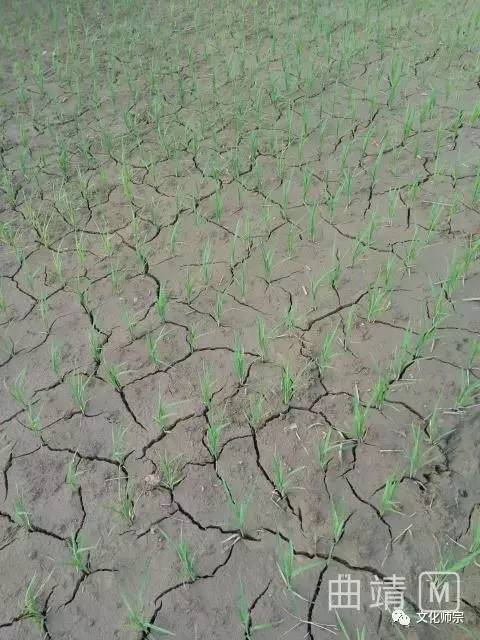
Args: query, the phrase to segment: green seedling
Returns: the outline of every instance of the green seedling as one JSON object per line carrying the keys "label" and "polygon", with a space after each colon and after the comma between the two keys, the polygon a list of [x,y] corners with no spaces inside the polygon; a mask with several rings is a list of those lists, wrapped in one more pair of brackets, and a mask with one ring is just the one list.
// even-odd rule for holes
{"label": "green seedling", "polygon": [[308,237],[311,242],[314,242],[317,237],[318,213],[318,202],[314,202],[314,203],[308,206]]}
{"label": "green seedling", "polygon": [[128,374],[131,371],[125,369],[126,363],[115,364],[113,363],[107,363],[104,359],[102,365],[105,372],[106,381],[110,383],[115,390],[120,391],[122,387],[121,381],[120,380],[121,376]]}
{"label": "green seedling", "polygon": [[387,477],[380,501],[379,512],[382,517],[387,513],[393,511],[398,511],[399,503],[395,499],[399,486],[399,479],[395,473],[392,473]]}
{"label": "green seedling", "polygon": [[17,525],[24,528],[29,531],[33,531],[32,518],[32,514],[27,508],[24,501],[23,496],[17,495],[14,500],[13,505],[13,519]]}
{"label": "green seedling", "polygon": [[233,370],[236,377],[241,386],[244,384],[247,377],[248,370],[246,358],[244,348],[241,342],[238,333],[235,336],[235,342],[233,356]]}
{"label": "green seedling", "polygon": [[29,405],[28,392],[26,386],[26,378],[27,370],[23,369],[16,376],[11,384],[7,386],[6,383],[4,383],[10,395],[13,399],[20,407],[25,409]]}
{"label": "green seedling", "polygon": [[212,261],[212,247],[210,237],[203,247],[201,251],[201,268],[203,279],[204,285],[208,285],[211,281],[213,272]]}
{"label": "green seedling", "polygon": [[153,419],[157,426],[160,432],[165,432],[169,418],[176,416],[176,412],[172,409],[179,403],[167,403],[163,401],[159,391],[155,413]]}
{"label": "green seedling", "polygon": [[154,337],[152,332],[147,333],[145,337],[149,359],[152,364],[158,367],[167,364],[166,362],[161,360],[158,353],[159,349],[159,343],[163,342],[172,331],[167,329],[163,326],[162,326],[156,338]]}
{"label": "green seedling", "polygon": [[126,447],[125,442],[125,437],[127,432],[127,428],[123,425],[119,424],[112,428],[112,446],[111,459],[119,464],[123,464],[127,455]]}
{"label": "green seedling", "polygon": [[166,288],[162,283],[160,286],[157,294],[157,298],[155,302],[155,308],[157,312],[159,318],[161,322],[165,322],[167,309],[170,299],[170,295]]}
{"label": "green seedling", "polygon": [[263,265],[265,278],[267,284],[271,284],[272,278],[272,274],[274,266],[275,249],[268,248],[262,243],[261,250],[262,261]]}
{"label": "green seedling", "polygon": [[85,471],[79,471],[78,468],[80,460],[75,453],[67,465],[66,473],[65,478],[65,483],[70,486],[72,490],[77,490],[79,487],[79,478]]}
{"label": "green seedling", "polygon": [[[337,621],[340,629],[345,640],[353,640],[351,636],[348,632],[346,628],[337,611],[335,611]],[[362,627],[362,629],[356,628],[355,640],[367,640],[367,631],[366,627]]]}
{"label": "green seedling", "polygon": [[189,544],[183,536],[183,532],[181,532],[178,542],[174,540],[163,531],[160,531],[171,548],[175,553],[180,562],[182,579],[186,582],[194,582],[198,575],[196,553],[192,552]]}
{"label": "green seedling", "polygon": [[22,619],[27,619],[37,626],[42,629],[44,628],[45,617],[39,602],[39,597],[45,585],[45,582],[37,588],[37,577],[34,575],[28,584],[25,593],[22,611],[20,615]]}
{"label": "green seedling", "polygon": [[185,299],[187,304],[191,304],[195,296],[195,286],[196,284],[194,279],[191,275],[189,268],[187,268],[186,276],[185,281],[184,287],[185,293]]}
{"label": "green seedling", "polygon": [[283,314],[282,322],[285,329],[290,332],[297,328],[300,321],[298,313],[298,304],[294,303],[288,306]]}
{"label": "green seedling", "polygon": [[181,231],[181,220],[177,219],[175,223],[172,226],[170,234],[169,242],[170,252],[172,256],[175,255],[177,246],[178,244]]}
{"label": "green seedling", "polygon": [[138,324],[139,320],[139,315],[132,312],[126,305],[122,305],[120,313],[123,322],[129,334],[131,340],[134,341],[135,339],[135,329]]}
{"label": "green seedling", "polygon": [[439,405],[437,404],[434,409],[427,422],[426,434],[431,445],[438,445],[440,441],[448,436],[456,430],[454,429],[446,430],[443,425],[440,419],[440,415],[441,411]]}
{"label": "green seedling", "polygon": [[239,498],[235,498],[229,486],[225,480],[222,480],[224,490],[227,498],[227,502],[231,512],[234,526],[239,532],[242,537],[246,536],[246,531],[248,511],[255,489],[253,488],[251,492]]}
{"label": "green seedling", "polygon": [[91,328],[88,334],[89,351],[92,358],[97,365],[100,364],[102,357],[103,342],[100,334],[95,328]]}
{"label": "green seedling", "polygon": [[257,316],[256,320],[257,324],[257,338],[258,346],[262,362],[264,362],[268,359],[270,350],[270,341],[271,337],[267,331],[266,324],[264,320],[261,316]]}
{"label": "green seedling", "polygon": [[294,487],[293,482],[296,475],[305,468],[304,466],[293,469],[289,469],[281,456],[277,454],[274,454],[272,462],[272,467],[273,481],[276,490],[280,498],[284,499],[291,490],[299,487]]}
{"label": "green seedling", "polygon": [[226,299],[226,295],[225,292],[219,291],[216,296],[213,315],[218,327],[221,325],[221,320],[223,315],[223,311]]}
{"label": "green seedling", "polygon": [[334,544],[338,543],[342,536],[343,535],[348,516],[343,506],[332,501],[330,510],[331,520],[331,527]]}
{"label": "green seedling", "polygon": [[67,543],[70,553],[70,558],[67,564],[74,568],[75,572],[80,573],[85,575],[90,573],[90,553],[96,546],[84,546],[83,539],[78,535],[72,533],[67,541]]}
{"label": "green seedling", "polygon": [[296,381],[293,375],[291,365],[288,360],[282,367],[281,378],[281,388],[284,405],[289,405],[295,393],[296,389]]}
{"label": "green seedling", "polygon": [[295,579],[299,576],[321,565],[321,561],[313,561],[303,564],[299,564],[295,556],[293,543],[289,540],[287,545],[282,545],[277,554],[277,559],[276,563],[282,579],[288,591],[293,591],[293,584]]}
{"label": "green seedling", "polygon": [[425,466],[433,462],[436,458],[436,456],[429,456],[431,449],[425,451],[425,436],[420,426],[416,424],[412,424],[412,443],[407,455],[409,463],[408,473],[410,478],[412,478]]}
{"label": "green seedling", "polygon": [[265,399],[262,394],[257,393],[249,396],[248,404],[248,408],[246,414],[247,419],[250,426],[254,430],[258,428],[262,423],[264,415],[264,409]]}
{"label": "green seedling", "polygon": [[388,399],[391,385],[389,378],[385,375],[381,374],[376,381],[373,387],[372,391],[372,395],[370,405],[380,410],[382,409],[385,403]]}
{"label": "green seedling", "polygon": [[374,286],[369,289],[367,297],[367,314],[366,318],[368,322],[374,322],[377,317],[382,313],[386,312],[391,307],[390,292],[387,290],[378,286]]}
{"label": "green seedling", "polygon": [[200,379],[200,394],[202,402],[204,406],[207,410],[210,410],[213,397],[214,393],[214,388],[215,382],[213,375],[213,369],[211,364],[207,364],[203,363],[203,368],[201,373],[199,377]]}
{"label": "green seedling", "polygon": [[0,282],[0,313],[5,313],[7,309],[7,303],[5,295],[1,281]]}
{"label": "green seedling", "polygon": [[468,370],[462,370],[462,377],[460,386],[457,395],[455,407],[458,410],[464,410],[474,405],[476,400],[480,395],[480,379],[475,378],[471,379],[470,371]]}
{"label": "green seedling", "polygon": [[130,526],[135,522],[136,512],[135,489],[128,479],[123,478],[119,480],[119,486],[118,490],[117,503],[111,507],[112,511],[116,514]]}
{"label": "green seedling", "polygon": [[468,354],[467,369],[471,371],[473,369],[478,369],[477,364],[480,364],[480,339],[476,338],[471,338],[468,344]]}
{"label": "green seedling", "polygon": [[316,452],[316,459],[321,469],[325,472],[334,452],[338,450],[340,454],[343,447],[343,442],[337,442],[333,443],[331,442],[333,431],[330,427],[323,435],[323,436],[317,445]]}
{"label": "green seedling", "polygon": [[33,405],[30,404],[26,407],[25,412],[26,421],[25,424],[26,428],[35,433],[40,433],[42,430],[41,411],[36,412]]}
{"label": "green seedling", "polygon": [[165,450],[160,459],[158,465],[162,475],[162,485],[170,491],[172,491],[176,486],[182,482],[185,477],[184,470],[185,466],[182,455],[174,456],[170,457]]}
{"label": "green seedling", "polygon": [[245,593],[242,581],[240,579],[240,587],[236,605],[236,611],[239,618],[245,640],[255,640],[255,635],[257,631],[265,630],[273,627],[282,622],[281,620],[274,623],[252,624],[251,609]]}
{"label": "green seedling", "polygon": [[365,438],[367,431],[367,416],[369,407],[363,407],[361,403],[357,385],[355,388],[355,393],[352,398],[353,418],[353,424],[352,435],[355,440],[361,441]]}
{"label": "green seedling", "polygon": [[209,450],[214,460],[217,460],[221,452],[220,441],[222,433],[228,424],[225,420],[224,411],[220,412],[210,412],[208,416],[208,425],[206,434],[207,444]]}
{"label": "green seedling", "polygon": [[92,376],[87,376],[79,372],[71,373],[68,379],[68,384],[76,409],[85,414],[87,405],[88,403],[87,390],[91,380]]}
{"label": "green seedling", "polygon": [[338,324],[335,328],[326,334],[323,340],[321,348],[319,353],[315,360],[315,363],[318,369],[319,374],[322,379],[325,377],[326,370],[331,367],[332,360],[337,354],[333,352],[334,344],[338,330]]}
{"label": "green seedling", "polygon": [[150,634],[174,636],[175,634],[171,631],[154,624],[148,621],[145,611],[145,608],[142,602],[132,604],[124,597],[123,599],[124,605],[127,611],[127,625],[130,629],[146,638]]}

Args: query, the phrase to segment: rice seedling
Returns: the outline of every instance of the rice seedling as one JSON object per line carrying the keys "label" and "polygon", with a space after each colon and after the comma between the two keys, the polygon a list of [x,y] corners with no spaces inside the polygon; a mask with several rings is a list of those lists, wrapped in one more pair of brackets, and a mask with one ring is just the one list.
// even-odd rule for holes
{"label": "rice seedling", "polygon": [[255,488],[252,489],[250,493],[245,494],[238,498],[235,498],[227,482],[223,478],[222,482],[233,521],[233,525],[243,538],[246,535],[247,519],[249,507],[254,494]]}
{"label": "rice seedling", "polygon": [[314,202],[314,203],[308,206],[308,237],[312,243],[314,242],[317,236],[318,216],[318,202]]}
{"label": "rice seedling", "polygon": [[25,409],[25,417],[26,421],[24,426],[33,433],[40,433],[43,428],[40,411],[35,411],[33,405],[29,404]]}
{"label": "rice seedling", "polygon": [[191,304],[195,296],[195,288],[196,284],[194,279],[191,274],[189,268],[187,268],[185,282],[184,287],[185,295],[185,299],[187,304]]}
{"label": "rice seedling", "polygon": [[118,487],[117,502],[110,507],[112,511],[130,526],[134,523],[136,515],[136,502],[135,489],[129,480],[123,478],[119,480]]}
{"label": "rice seedling", "polygon": [[[346,628],[337,611],[335,611],[337,621],[340,629],[345,640],[353,640],[351,636],[348,632]],[[355,640],[367,640],[367,630],[365,626],[360,629],[357,626],[356,631]]]}
{"label": "rice seedling", "polygon": [[411,272],[415,265],[415,263],[418,253],[422,246],[422,242],[419,236],[419,231],[418,226],[415,226],[412,238],[407,246],[405,253],[404,260],[404,264],[405,270],[410,277]]}
{"label": "rice seedling", "polygon": [[480,339],[475,338],[471,338],[468,344],[468,352],[467,369],[470,370],[478,368],[476,365],[480,362]]}
{"label": "rice seedling", "polygon": [[235,336],[234,350],[233,355],[233,369],[235,376],[240,384],[240,386],[244,384],[246,379],[248,370],[246,358],[244,348],[241,342],[238,332]]}
{"label": "rice seedling", "polygon": [[76,573],[86,574],[90,574],[90,552],[97,546],[85,546],[82,536],[72,533],[67,540],[67,544],[70,554],[70,558],[66,565],[73,567]]}
{"label": "rice seedling", "polygon": [[125,437],[127,432],[127,428],[121,424],[117,424],[112,429],[112,442],[111,459],[119,464],[123,464],[127,455],[126,445],[125,441]]}
{"label": "rice seedling", "polygon": [[468,369],[463,369],[460,386],[457,393],[455,408],[460,411],[468,408],[474,405],[476,400],[480,395],[480,379],[477,378],[471,379],[471,375]]}
{"label": "rice seedling", "polygon": [[79,487],[79,477],[86,471],[79,471],[78,467],[80,462],[80,460],[75,452],[72,458],[68,461],[65,477],[65,483],[70,486],[72,490],[77,490]]}
{"label": "rice seedling", "polygon": [[298,313],[298,305],[295,303],[290,303],[283,313],[282,323],[284,327],[287,332],[291,332],[299,326],[300,320]]}
{"label": "rice seedling", "polygon": [[127,627],[138,634],[140,633],[145,637],[151,634],[156,634],[160,636],[165,635],[171,636],[175,635],[173,632],[150,622],[146,616],[144,604],[140,601],[134,604],[130,603],[125,597],[123,599],[124,605],[127,611]]}
{"label": "rice seedling", "polygon": [[102,366],[106,380],[115,390],[120,391],[122,388],[122,384],[120,378],[125,375],[131,372],[129,370],[125,369],[126,363],[114,364],[116,363],[109,363],[103,358]]}
{"label": "rice seedling", "polygon": [[125,280],[125,275],[124,270],[119,267],[118,263],[116,264],[111,263],[109,275],[112,287],[113,292],[117,295],[121,294],[124,286]]}
{"label": "rice seedling", "polygon": [[172,330],[167,330],[163,325],[160,329],[156,338],[154,337],[152,332],[148,332],[145,337],[146,341],[147,350],[150,362],[157,367],[168,364],[159,358],[159,345],[163,342],[168,339],[168,335],[172,333]]}
{"label": "rice seedling", "polygon": [[206,409],[210,410],[214,392],[213,389],[215,382],[213,375],[213,369],[211,365],[204,362],[203,365],[201,374],[199,375],[200,387],[200,396],[203,404]]}
{"label": "rice seedling", "polygon": [[264,414],[264,410],[265,398],[260,393],[250,394],[248,401],[248,407],[246,412],[246,416],[249,424],[252,429],[256,430],[261,424],[263,420]]}
{"label": "rice seedling", "polygon": [[88,331],[88,341],[90,354],[93,360],[97,365],[101,363],[102,357],[103,343],[101,338],[101,334],[93,327]]}
{"label": "rice seedling", "polygon": [[92,377],[79,372],[73,372],[68,378],[68,384],[76,409],[85,414],[88,402],[87,391],[89,385]]}
{"label": "rice seedling", "polygon": [[344,507],[339,503],[331,502],[330,509],[331,528],[333,540],[335,544],[339,542],[344,532],[345,527],[348,517]]}
{"label": "rice seedling", "polygon": [[343,447],[343,442],[331,442],[333,430],[330,427],[323,435],[316,447],[316,460],[321,469],[325,472],[334,452],[338,450],[339,454],[340,454]]}
{"label": "rice seedling", "polygon": [[201,267],[204,285],[208,285],[211,281],[213,272],[212,261],[212,246],[209,238],[202,248],[201,253]]}
{"label": "rice seedling", "polygon": [[225,420],[224,411],[218,411],[216,412],[210,411],[207,417],[207,422],[208,424],[206,434],[207,446],[214,460],[217,460],[221,451],[220,442],[222,433],[228,424]]}
{"label": "rice seedling", "polygon": [[42,629],[44,628],[45,617],[39,602],[39,597],[45,585],[45,582],[41,585],[37,587],[37,577],[34,575],[29,582],[25,592],[23,606],[20,616],[22,619],[26,619]]}
{"label": "rice seedling", "polygon": [[265,630],[273,627],[281,622],[273,623],[252,624],[251,608],[247,599],[242,581],[240,580],[240,587],[235,606],[245,640],[254,640],[257,631]]}
{"label": "rice seedling", "polygon": [[380,501],[379,512],[382,517],[387,513],[393,511],[398,511],[399,503],[395,499],[399,486],[399,479],[395,473],[390,473],[386,480]]}
{"label": "rice seedling", "polygon": [[190,353],[193,353],[198,345],[198,340],[202,334],[199,334],[197,325],[194,323],[188,327],[186,336],[186,340],[190,350]]}
{"label": "rice seedling", "polygon": [[182,455],[173,456],[169,456],[165,450],[163,454],[159,459],[158,465],[162,476],[161,482],[164,487],[171,491],[179,484],[182,482],[185,476],[184,470],[185,466]]}
{"label": "rice seedling", "polygon": [[275,250],[276,249],[268,248],[263,244],[261,246],[261,253],[265,279],[267,284],[271,284],[272,278],[272,274],[274,266]]}
{"label": "rice seedling", "polygon": [[181,220],[177,219],[175,223],[173,224],[171,229],[169,241],[170,253],[173,257],[175,255],[181,231]]}
{"label": "rice seedling", "polygon": [[372,394],[370,402],[370,406],[374,407],[381,410],[388,399],[391,385],[391,382],[387,375],[381,374],[377,379],[372,389]]}
{"label": "rice seedling", "polygon": [[408,469],[409,477],[412,478],[425,466],[433,462],[437,456],[433,455],[431,449],[425,449],[425,436],[423,431],[420,426],[416,424],[412,424],[412,442],[407,454],[409,464]]}
{"label": "rice seedling", "polygon": [[295,393],[297,386],[296,380],[292,372],[292,369],[290,361],[286,361],[282,367],[281,378],[281,387],[283,402],[285,405],[289,405]]}
{"label": "rice seedling", "polygon": [[157,297],[155,303],[155,308],[159,318],[161,322],[165,322],[166,318],[167,311],[170,300],[170,295],[164,284],[160,284],[160,286],[157,293]]}
{"label": "rice seedling", "polygon": [[275,488],[280,498],[284,499],[291,490],[299,487],[296,487],[292,484],[296,475],[306,467],[302,466],[294,469],[289,469],[282,457],[275,453],[272,462],[272,475]]}
{"label": "rice seedling", "polygon": [[218,291],[216,296],[213,316],[218,326],[222,325],[221,324],[221,320],[223,315],[223,311],[226,299],[226,295],[223,291]]}
{"label": "rice seedling", "polygon": [[352,437],[360,442],[365,438],[367,431],[367,416],[369,407],[364,407],[361,403],[357,385],[355,388],[355,392],[352,398],[353,419],[352,432]]}
{"label": "rice seedling", "polygon": [[166,431],[166,429],[169,418],[176,416],[176,412],[172,409],[179,403],[168,403],[164,402],[159,391],[154,417],[153,415],[153,419],[156,424],[159,431],[162,432]]}
{"label": "rice seedling", "polygon": [[32,517],[31,513],[26,506],[23,496],[19,494],[14,498],[13,505],[13,514],[12,518],[16,524],[20,527],[24,528],[29,531],[33,530]]}
{"label": "rice seedling", "polygon": [[271,336],[267,331],[265,321],[261,316],[257,316],[256,320],[257,326],[257,340],[258,346],[262,361],[264,362],[268,359],[270,351],[270,344]]}
{"label": "rice seedling", "polygon": [[327,369],[331,368],[331,364],[333,359],[337,354],[333,352],[334,347],[334,343],[337,337],[338,329],[338,325],[333,329],[325,334],[320,351],[318,355],[315,359],[315,363],[321,378],[324,378]]}
{"label": "rice seedling", "polygon": [[7,309],[7,303],[5,295],[1,281],[0,282],[0,313],[5,313]]}
{"label": "rice seedling", "polygon": [[377,317],[382,313],[386,312],[391,306],[390,292],[382,287],[374,285],[375,286],[370,287],[367,296],[367,314],[366,316],[367,322],[374,322]]}
{"label": "rice seedling", "polygon": [[135,314],[124,304],[122,304],[120,312],[121,318],[124,325],[130,337],[131,341],[135,341],[135,330],[138,324],[139,320],[140,313]]}
{"label": "rice seedling", "polygon": [[7,386],[4,380],[5,387],[7,388],[8,392],[13,399],[20,407],[25,409],[29,404],[28,393],[26,385],[26,380],[27,370],[23,368],[17,375],[14,379],[11,384]]}
{"label": "rice seedling", "polygon": [[321,565],[321,561],[313,561],[303,564],[299,564],[295,556],[293,544],[290,539],[286,545],[281,545],[277,553],[277,558],[276,563],[282,579],[288,591],[293,591],[294,581],[297,577]]}
{"label": "rice seedling", "polygon": [[194,582],[198,575],[197,562],[196,553],[193,552],[188,542],[184,537],[181,530],[179,541],[175,541],[163,531],[160,531],[170,547],[175,553],[180,563],[182,579],[186,582]]}

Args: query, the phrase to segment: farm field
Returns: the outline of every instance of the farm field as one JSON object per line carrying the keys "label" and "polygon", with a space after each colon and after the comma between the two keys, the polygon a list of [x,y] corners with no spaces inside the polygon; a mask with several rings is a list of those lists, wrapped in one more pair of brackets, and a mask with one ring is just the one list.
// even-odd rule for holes
{"label": "farm field", "polygon": [[[0,640],[119,640],[173,637],[183,640],[371,640],[460,640],[480,637],[480,10],[476,1],[406,0],[179,2],[3,0],[0,13]],[[458,601],[439,608],[461,612],[458,622],[421,619],[426,608],[419,582],[421,572],[440,572],[427,587],[454,594],[458,574]],[[343,608],[333,601],[341,577],[358,590]],[[411,619],[408,625],[391,618],[398,607]]]}

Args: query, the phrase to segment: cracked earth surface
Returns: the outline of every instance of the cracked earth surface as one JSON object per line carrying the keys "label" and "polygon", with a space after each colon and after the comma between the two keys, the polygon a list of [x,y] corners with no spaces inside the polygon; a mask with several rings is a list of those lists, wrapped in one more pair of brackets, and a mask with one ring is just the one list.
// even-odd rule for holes
{"label": "cracked earth surface", "polygon": [[[328,604],[328,581],[344,573],[362,582],[361,610],[340,612],[349,634],[366,627],[366,638],[474,638],[480,625],[479,524],[480,223],[478,9],[473,2],[343,2],[139,3],[123,2],[44,3],[3,6],[0,168],[1,281],[0,540],[0,639],[154,638],[154,624],[182,638],[323,639],[343,635]],[[406,577],[405,607],[414,616],[418,608],[418,573],[470,558],[461,568],[463,625],[415,625],[399,631],[383,609],[370,606],[370,581],[396,575]],[[278,566],[290,542],[299,572],[288,590]],[[186,577],[174,545],[185,540],[194,555],[195,572]],[[394,509],[382,509],[382,496],[390,473],[398,483]],[[25,592],[33,577],[38,611],[37,619],[25,615]],[[143,627],[132,628],[131,607],[141,614]],[[354,432],[355,412],[364,418],[364,431]],[[334,533],[334,511],[342,515],[342,527]],[[74,546],[80,548],[81,563],[72,564]],[[71,390],[85,384],[84,402]],[[288,480],[285,490],[279,485],[279,466]],[[318,449],[331,442],[320,465]]]}

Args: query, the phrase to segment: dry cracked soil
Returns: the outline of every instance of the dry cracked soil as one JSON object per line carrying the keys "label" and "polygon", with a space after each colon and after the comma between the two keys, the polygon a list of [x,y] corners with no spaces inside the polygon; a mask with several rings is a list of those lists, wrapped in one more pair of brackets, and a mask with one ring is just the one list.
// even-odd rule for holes
{"label": "dry cracked soil", "polygon": [[[480,14],[475,1],[314,0],[257,2],[134,1],[1,2],[0,105],[0,378],[0,639],[117,640],[174,635],[183,640],[453,639],[480,638],[480,163]],[[457,572],[460,580],[461,624],[420,622],[419,574],[434,570]],[[358,607],[336,608],[331,595],[339,576],[350,577],[362,595]],[[403,598],[410,626],[392,622],[393,598]]]}

